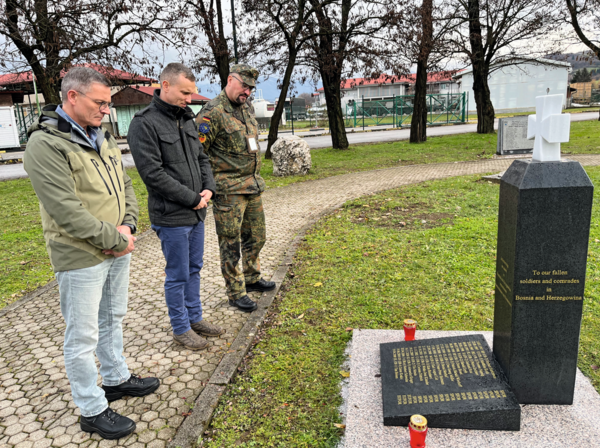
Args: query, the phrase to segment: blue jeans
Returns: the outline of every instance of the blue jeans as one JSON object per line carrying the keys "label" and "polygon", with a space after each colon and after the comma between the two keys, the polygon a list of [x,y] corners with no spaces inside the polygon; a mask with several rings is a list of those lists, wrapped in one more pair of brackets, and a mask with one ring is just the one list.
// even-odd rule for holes
{"label": "blue jeans", "polygon": [[98,373],[95,362],[94,350],[100,362],[100,373],[104,385],[115,386],[128,380],[130,375],[123,352],[123,339],[122,322],[127,310],[130,254],[119,258],[110,258],[93,267],[55,273],[59,286],[61,311],[66,323],[64,343],[64,355],[66,371],[70,382],[73,399],[84,417],[94,416],[104,411],[108,406],[104,391],[97,384]]}
{"label": "blue jeans", "polygon": [[202,308],[200,300],[200,271],[203,265],[204,239],[204,223],[201,221],[193,226],[168,227],[152,225],[152,229],[156,232],[161,242],[162,250],[166,260],[165,298],[174,335],[183,334],[191,329],[190,324],[202,321]]}

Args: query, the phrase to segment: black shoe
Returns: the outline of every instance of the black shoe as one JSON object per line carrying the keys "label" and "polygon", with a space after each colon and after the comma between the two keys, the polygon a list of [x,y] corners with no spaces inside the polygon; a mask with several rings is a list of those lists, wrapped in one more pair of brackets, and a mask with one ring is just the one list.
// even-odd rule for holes
{"label": "black shoe", "polygon": [[125,382],[117,386],[109,386],[103,385],[102,387],[105,392],[106,399],[110,402],[117,400],[125,396],[140,397],[148,395],[154,392],[160,385],[160,381],[156,378],[144,378],[131,374],[130,378]]}
{"label": "black shoe", "polygon": [[128,435],[134,432],[136,428],[136,425],[134,421],[113,411],[108,407],[104,412],[92,417],[81,417],[80,426],[82,431],[90,433],[98,433],[102,438],[112,440],[119,439]]}
{"label": "black shoe", "polygon": [[229,305],[236,307],[242,311],[247,312],[251,312],[255,310],[258,306],[255,302],[250,299],[247,295],[245,295],[239,299],[235,300],[229,300]]}
{"label": "black shoe", "polygon": [[261,279],[256,282],[251,284],[246,284],[246,291],[249,292],[259,291],[260,292],[270,291],[274,289],[276,286],[276,282],[266,281],[263,279]]}

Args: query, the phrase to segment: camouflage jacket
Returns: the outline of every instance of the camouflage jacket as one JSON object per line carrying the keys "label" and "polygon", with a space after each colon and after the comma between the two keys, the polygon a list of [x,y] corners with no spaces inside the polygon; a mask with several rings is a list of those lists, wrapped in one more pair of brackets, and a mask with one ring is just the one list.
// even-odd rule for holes
{"label": "camouflage jacket", "polygon": [[254,108],[248,104],[242,104],[237,112],[223,90],[218,96],[206,104],[197,116],[196,121],[199,126],[199,137],[209,158],[217,188],[217,194],[256,194],[265,191],[265,183],[260,175],[261,159],[260,151],[253,153],[249,151],[246,137],[255,137],[258,144],[258,124],[254,115]]}

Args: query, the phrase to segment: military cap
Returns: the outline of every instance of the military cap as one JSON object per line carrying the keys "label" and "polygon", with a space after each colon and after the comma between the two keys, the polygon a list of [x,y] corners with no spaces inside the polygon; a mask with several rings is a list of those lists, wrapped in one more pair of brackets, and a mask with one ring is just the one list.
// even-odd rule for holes
{"label": "military cap", "polygon": [[236,64],[230,67],[230,73],[236,73],[240,75],[243,82],[255,88],[257,79],[259,74],[258,70],[246,64]]}

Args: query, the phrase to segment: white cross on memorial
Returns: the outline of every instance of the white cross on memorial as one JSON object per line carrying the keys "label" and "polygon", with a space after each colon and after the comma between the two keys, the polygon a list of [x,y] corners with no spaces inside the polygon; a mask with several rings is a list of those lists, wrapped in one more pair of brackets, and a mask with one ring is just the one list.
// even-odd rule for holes
{"label": "white cross on memorial", "polygon": [[560,161],[560,142],[569,142],[570,126],[570,114],[562,114],[563,95],[560,94],[556,95],[549,95],[536,97],[536,114],[528,116],[528,122],[527,139],[535,138],[533,154],[533,160],[542,162],[555,161]]}

